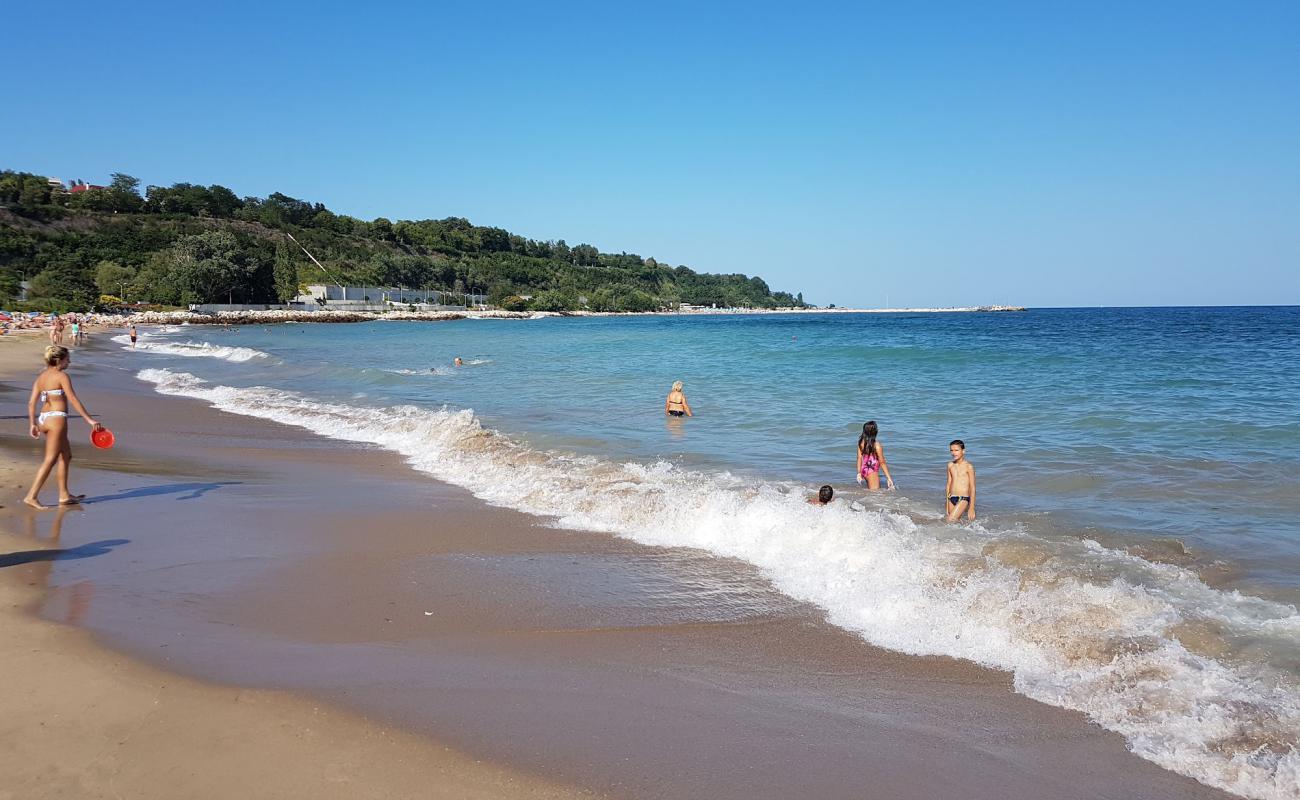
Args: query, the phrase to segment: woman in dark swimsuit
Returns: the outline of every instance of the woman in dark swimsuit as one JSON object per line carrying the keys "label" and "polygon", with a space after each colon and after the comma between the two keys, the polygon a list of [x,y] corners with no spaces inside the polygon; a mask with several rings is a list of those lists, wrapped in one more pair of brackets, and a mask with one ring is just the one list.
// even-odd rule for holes
{"label": "woman in dark swimsuit", "polygon": [[678,417],[685,416],[694,416],[683,392],[683,382],[679,380],[674,382],[666,399],[665,406],[665,411],[667,415]]}

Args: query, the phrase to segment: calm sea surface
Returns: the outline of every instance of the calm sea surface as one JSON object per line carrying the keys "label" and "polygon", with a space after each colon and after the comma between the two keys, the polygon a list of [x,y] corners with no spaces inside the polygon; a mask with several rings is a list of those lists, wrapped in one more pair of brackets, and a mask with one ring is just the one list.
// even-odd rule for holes
{"label": "calm sea surface", "polygon": [[[693,548],[752,562],[789,596],[825,607],[829,620],[883,647],[966,658],[1014,673],[1019,692],[1083,712],[1127,737],[1135,753],[1251,798],[1300,797],[1300,488],[1299,307],[1245,308],[1047,309],[1016,313],[820,314],[582,318],[219,328],[191,326],[149,332],[137,352],[117,351],[110,358],[166,393],[203,398],[217,407],[391,449],[433,476],[465,486],[487,501],[655,545]],[[979,520],[975,526],[941,524],[947,444],[963,438],[978,473]],[[899,492],[871,494],[853,484],[856,436],[867,419],[876,419]],[[663,396],[680,378],[696,417],[665,419]],[[821,483],[833,483],[843,500],[830,510],[812,509],[803,499]]]}

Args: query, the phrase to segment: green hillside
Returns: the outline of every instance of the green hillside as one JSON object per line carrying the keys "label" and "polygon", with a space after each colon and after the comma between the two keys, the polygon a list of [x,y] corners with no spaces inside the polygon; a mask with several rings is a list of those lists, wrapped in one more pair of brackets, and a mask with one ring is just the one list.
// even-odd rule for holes
{"label": "green hillside", "polygon": [[[767,308],[803,305],[801,295],[772,291],[760,277],[707,274],[628,253],[602,253],[593,245],[528,239],[499,228],[477,226],[462,218],[393,222],[383,217],[368,221],[333,213],[323,205],[274,193],[265,198],[239,197],[226,187],[178,184],[139,191],[138,179],[115,173],[110,186],[69,193],[51,186],[44,176],[0,170],[0,302],[12,303],[21,280],[30,280],[32,307],[88,308],[99,303],[101,295],[165,305],[211,302],[274,303],[295,296],[301,284],[342,282],[353,285],[385,285],[487,293],[490,302],[506,308],[544,310],[653,311],[683,303]],[[325,273],[288,240],[286,232],[298,239],[325,266]]]}

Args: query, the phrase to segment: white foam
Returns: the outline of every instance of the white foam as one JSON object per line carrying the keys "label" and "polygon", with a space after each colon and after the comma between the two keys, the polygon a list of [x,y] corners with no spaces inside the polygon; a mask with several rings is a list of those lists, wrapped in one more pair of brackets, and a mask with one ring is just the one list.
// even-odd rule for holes
{"label": "white foam", "polygon": [[449,367],[433,367],[428,369],[384,369],[383,371],[391,374],[405,376],[429,376],[433,375],[446,377],[455,374],[453,369]]}
{"label": "white foam", "polygon": [[[148,337],[141,336],[134,350],[188,357],[210,357],[238,363],[261,358],[270,358],[269,354],[252,348],[225,346],[204,342],[149,341]],[[122,344],[125,349],[132,349],[128,335],[112,336],[112,341]]]}
{"label": "white foam", "polygon": [[[609,532],[651,545],[698,548],[758,565],[781,592],[825,609],[829,620],[877,645],[908,653],[949,655],[1011,672],[1017,690],[1040,701],[1082,712],[1101,725],[1125,736],[1133,752],[1174,771],[1249,798],[1279,800],[1300,798],[1300,689],[1295,676],[1250,653],[1285,651],[1300,644],[1300,614],[1291,606],[1212,589],[1184,568],[1152,563],[1087,541],[1053,542],[1020,533],[917,523],[919,515],[876,511],[856,513],[845,503],[818,509],[805,503],[807,487],[775,483],[757,485],[725,473],[693,473],[666,463],[627,464],[532,450],[481,426],[471,411],[402,406],[383,409],[324,403],[287,391],[216,386],[187,373],[143,369],[138,375],[164,393],[201,398],[224,410],[303,427],[325,436],[378,445],[404,455],[415,468],[468,489],[490,503],[555,518],[558,525]],[[1232,646],[1247,640],[1255,649]]]}

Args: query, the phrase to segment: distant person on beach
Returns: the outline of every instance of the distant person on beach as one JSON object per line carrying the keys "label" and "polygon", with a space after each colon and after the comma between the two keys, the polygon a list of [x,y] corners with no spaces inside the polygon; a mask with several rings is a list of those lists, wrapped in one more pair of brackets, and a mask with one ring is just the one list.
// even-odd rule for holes
{"label": "distant person on beach", "polygon": [[82,341],[81,325],[79,321],[74,320],[71,325],[72,341],[74,345],[80,345]]}
{"label": "distant person on beach", "polygon": [[38,496],[43,485],[56,465],[60,505],[77,504],[85,495],[72,495],[68,486],[68,475],[71,458],[71,451],[67,429],[68,406],[72,406],[96,432],[104,426],[91,417],[76,395],[66,371],[70,363],[69,351],[64,346],[50,345],[44,352],[45,369],[34,381],[29,402],[30,435],[38,440],[42,432],[46,437],[45,456],[30,490],[24,500],[25,505],[44,510],[48,507],[40,503]]}
{"label": "distant person on beach", "polygon": [[968,520],[973,521],[976,517],[975,507],[976,501],[976,483],[974,466],[965,458],[965,444],[961,439],[955,439],[950,444],[949,448],[952,460],[947,466],[947,483],[945,492],[947,517],[947,522],[956,522],[965,512]]}
{"label": "distant person on beach", "polygon": [[883,447],[877,439],[879,427],[875,421],[868,421],[864,424],[857,446],[857,462],[856,479],[858,484],[866,484],[871,490],[878,490],[880,486],[880,472],[884,474],[890,490],[897,488],[888,467],[883,451]]}
{"label": "distant person on beach", "polygon": [[827,505],[833,500],[834,494],[834,488],[830,485],[824,485],[820,487],[817,495],[808,499],[808,503],[814,505]]}
{"label": "distant person on beach", "polygon": [[136,325],[132,322],[129,327],[129,335],[132,349],[135,350],[138,335]]}
{"label": "distant person on beach", "polygon": [[675,417],[681,417],[683,416],[692,417],[693,413],[683,392],[683,382],[679,380],[673,383],[670,391],[667,396],[665,404],[665,411],[667,415]]}

